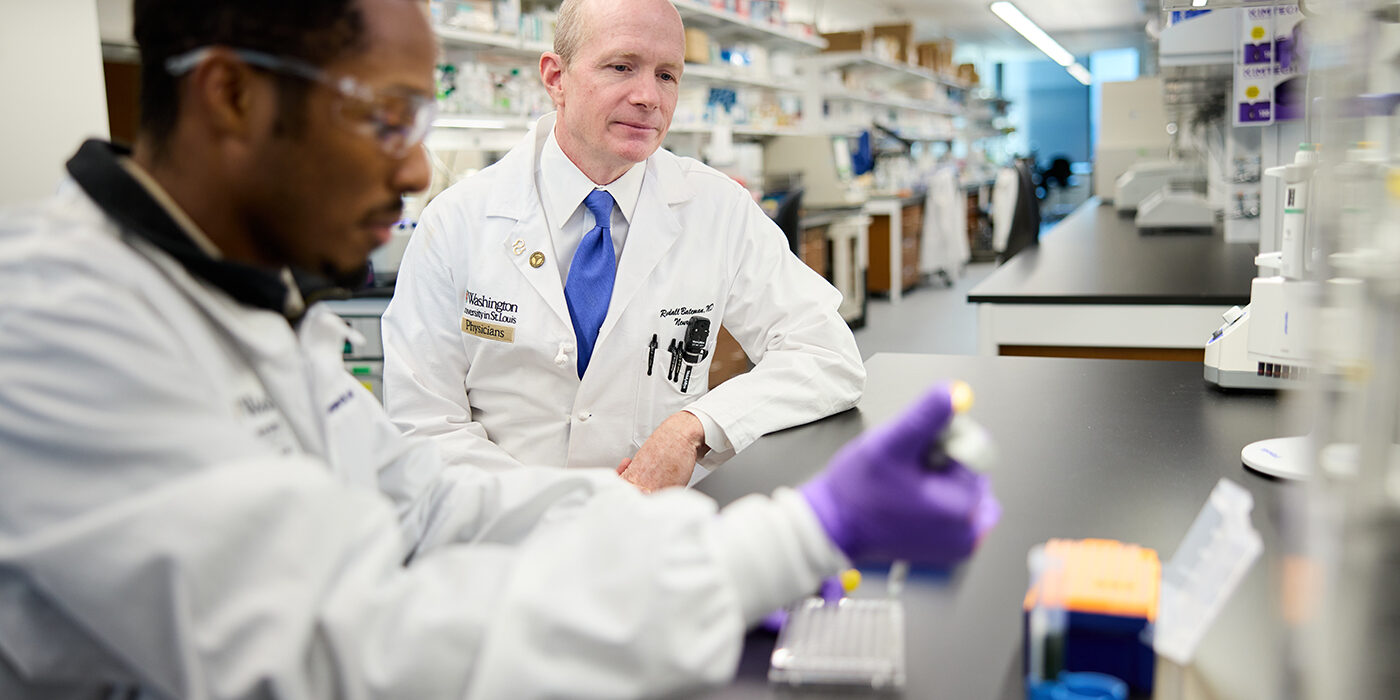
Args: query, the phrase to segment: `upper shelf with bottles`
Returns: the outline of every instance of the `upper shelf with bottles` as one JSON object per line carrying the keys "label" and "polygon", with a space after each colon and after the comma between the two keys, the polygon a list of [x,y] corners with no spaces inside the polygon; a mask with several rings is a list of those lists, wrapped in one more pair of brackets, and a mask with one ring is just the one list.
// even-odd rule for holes
{"label": "upper shelf with bottles", "polygon": [[845,68],[860,71],[866,71],[899,79],[929,82],[960,90],[966,90],[973,86],[966,83],[919,66],[887,60],[866,52],[856,51],[838,51],[824,53],[804,58],[802,62],[819,69]]}
{"label": "upper shelf with bottles", "polygon": [[[438,35],[446,48],[489,52],[532,59],[550,48],[548,25],[552,19],[550,13],[507,13],[505,17],[485,12],[472,12],[458,2],[456,12],[435,1],[432,5]],[[781,16],[780,3],[775,0],[748,0],[748,15],[712,7],[709,0],[672,0],[687,28],[701,29],[720,40],[739,40],[763,45],[769,48],[806,52],[823,49],[827,42],[801,28],[787,25]]]}
{"label": "upper shelf with bottles", "polygon": [[798,27],[787,25],[782,16],[781,7],[784,3],[774,0],[749,0],[746,4],[750,12],[745,16],[729,10],[713,8],[709,0],[672,0],[687,27],[703,29],[720,39],[739,39],[763,44],[773,49],[784,49],[804,51],[819,50],[826,47],[826,41],[819,37],[807,33]]}

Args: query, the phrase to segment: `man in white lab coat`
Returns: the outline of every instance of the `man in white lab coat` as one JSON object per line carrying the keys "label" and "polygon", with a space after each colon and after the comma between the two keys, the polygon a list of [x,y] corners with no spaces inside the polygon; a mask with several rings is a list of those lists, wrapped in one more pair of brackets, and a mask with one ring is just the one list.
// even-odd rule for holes
{"label": "man in white lab coat", "polygon": [[[689,483],[695,463],[711,468],[771,431],[821,418],[855,405],[863,388],[864,371],[853,336],[838,312],[839,292],[790,253],[784,235],[736,182],[710,167],[659,149],[671,121],[685,59],[681,17],[667,0],[567,0],[560,10],[554,50],[541,56],[540,73],[558,111],[541,119],[503,160],[445,191],[426,207],[399,271],[394,299],[384,317],[385,403],[392,418],[408,434],[437,437],[448,459],[505,468],[519,464],[618,468],[623,477],[647,490]],[[721,324],[732,333],[756,367],[708,392],[708,370]],[[596,290],[580,272],[601,252],[606,278]],[[580,294],[589,294],[594,308],[579,308]],[[596,214],[587,202],[607,194]]]}
{"label": "man in white lab coat", "polygon": [[333,280],[353,278],[397,217],[400,194],[426,186],[427,169],[420,143],[433,110],[435,47],[419,0],[136,0],[134,20],[143,60],[142,131],[133,152],[93,140],[68,162],[69,178],[51,199],[0,217],[0,698],[483,698],[655,696],[728,680],[736,668],[745,628],[855,559],[901,556],[947,565],[968,555],[997,514],[986,480],[956,465],[935,473],[924,467],[936,431],[948,422],[949,395],[937,391],[895,426],[855,443],[801,490],[747,497],[717,513],[712,500],[683,489],[646,496],[608,470],[443,468],[432,441],[406,439],[342,366],[340,347],[351,330],[291,279],[290,266]]}

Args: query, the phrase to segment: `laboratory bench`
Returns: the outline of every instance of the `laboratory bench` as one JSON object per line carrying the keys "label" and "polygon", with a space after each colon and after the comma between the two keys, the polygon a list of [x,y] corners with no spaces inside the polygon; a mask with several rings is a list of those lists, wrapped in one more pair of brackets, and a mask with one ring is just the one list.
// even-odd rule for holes
{"label": "laboratory bench", "polygon": [[1206,339],[1222,322],[1221,314],[1234,305],[1248,305],[1257,245],[1225,242],[1221,235],[1172,235],[1139,233],[1131,216],[1122,215],[1093,197],[1040,237],[1039,244],[1024,249],[969,291],[968,301],[978,305],[979,351],[984,354],[1202,361]]}
{"label": "laboratory bench", "polygon": [[[992,434],[999,456],[989,473],[1004,514],[970,560],[946,576],[913,574],[904,589],[907,679],[904,698],[1023,698],[1021,608],[1028,584],[1027,552],[1049,538],[1109,538],[1156,549],[1165,566],[1219,479],[1228,478],[1247,489],[1255,500],[1252,522],[1264,540],[1264,550],[1205,637],[1192,665],[1183,670],[1159,661],[1156,696],[1192,698],[1279,698],[1281,627],[1274,614],[1280,598],[1276,578],[1284,560],[1280,519],[1305,487],[1260,476],[1242,468],[1239,449],[1251,441],[1299,432],[1282,400],[1269,393],[1224,393],[1205,384],[1197,365],[1175,362],[1054,358],[877,354],[867,361],[868,382],[859,407],[826,419],[766,436],[695,486],[723,505],[748,494],[799,484],[818,471],[845,441],[896,414],[938,380],[967,380],[976,395],[970,414]],[[775,636],[752,631],[746,640],[737,681],[702,697],[731,698],[803,697],[806,692],[768,683],[766,676]],[[883,575],[871,569],[856,596],[884,595]]]}

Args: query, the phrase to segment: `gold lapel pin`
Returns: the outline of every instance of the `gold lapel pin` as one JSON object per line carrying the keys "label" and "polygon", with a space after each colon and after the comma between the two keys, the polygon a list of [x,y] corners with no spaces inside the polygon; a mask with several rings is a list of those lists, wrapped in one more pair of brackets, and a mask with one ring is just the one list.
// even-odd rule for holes
{"label": "gold lapel pin", "polygon": [[518,255],[522,254],[525,250],[525,245],[523,239],[517,239],[514,243],[512,249],[514,254]]}
{"label": "gold lapel pin", "polygon": [[529,259],[530,265],[534,268],[540,268],[545,262],[545,257],[543,253],[538,251],[532,253]]}

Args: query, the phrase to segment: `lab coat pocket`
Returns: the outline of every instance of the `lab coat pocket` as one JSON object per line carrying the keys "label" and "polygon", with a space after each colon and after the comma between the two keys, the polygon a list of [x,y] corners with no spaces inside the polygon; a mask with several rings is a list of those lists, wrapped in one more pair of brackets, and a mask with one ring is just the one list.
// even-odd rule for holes
{"label": "lab coat pocket", "polygon": [[645,365],[641,367],[634,414],[635,418],[634,447],[640,447],[659,424],[671,415],[681,410],[708,391],[708,377],[714,341],[709,330],[710,319],[699,315],[690,317],[683,325],[677,325],[673,319],[664,318],[648,347]]}

